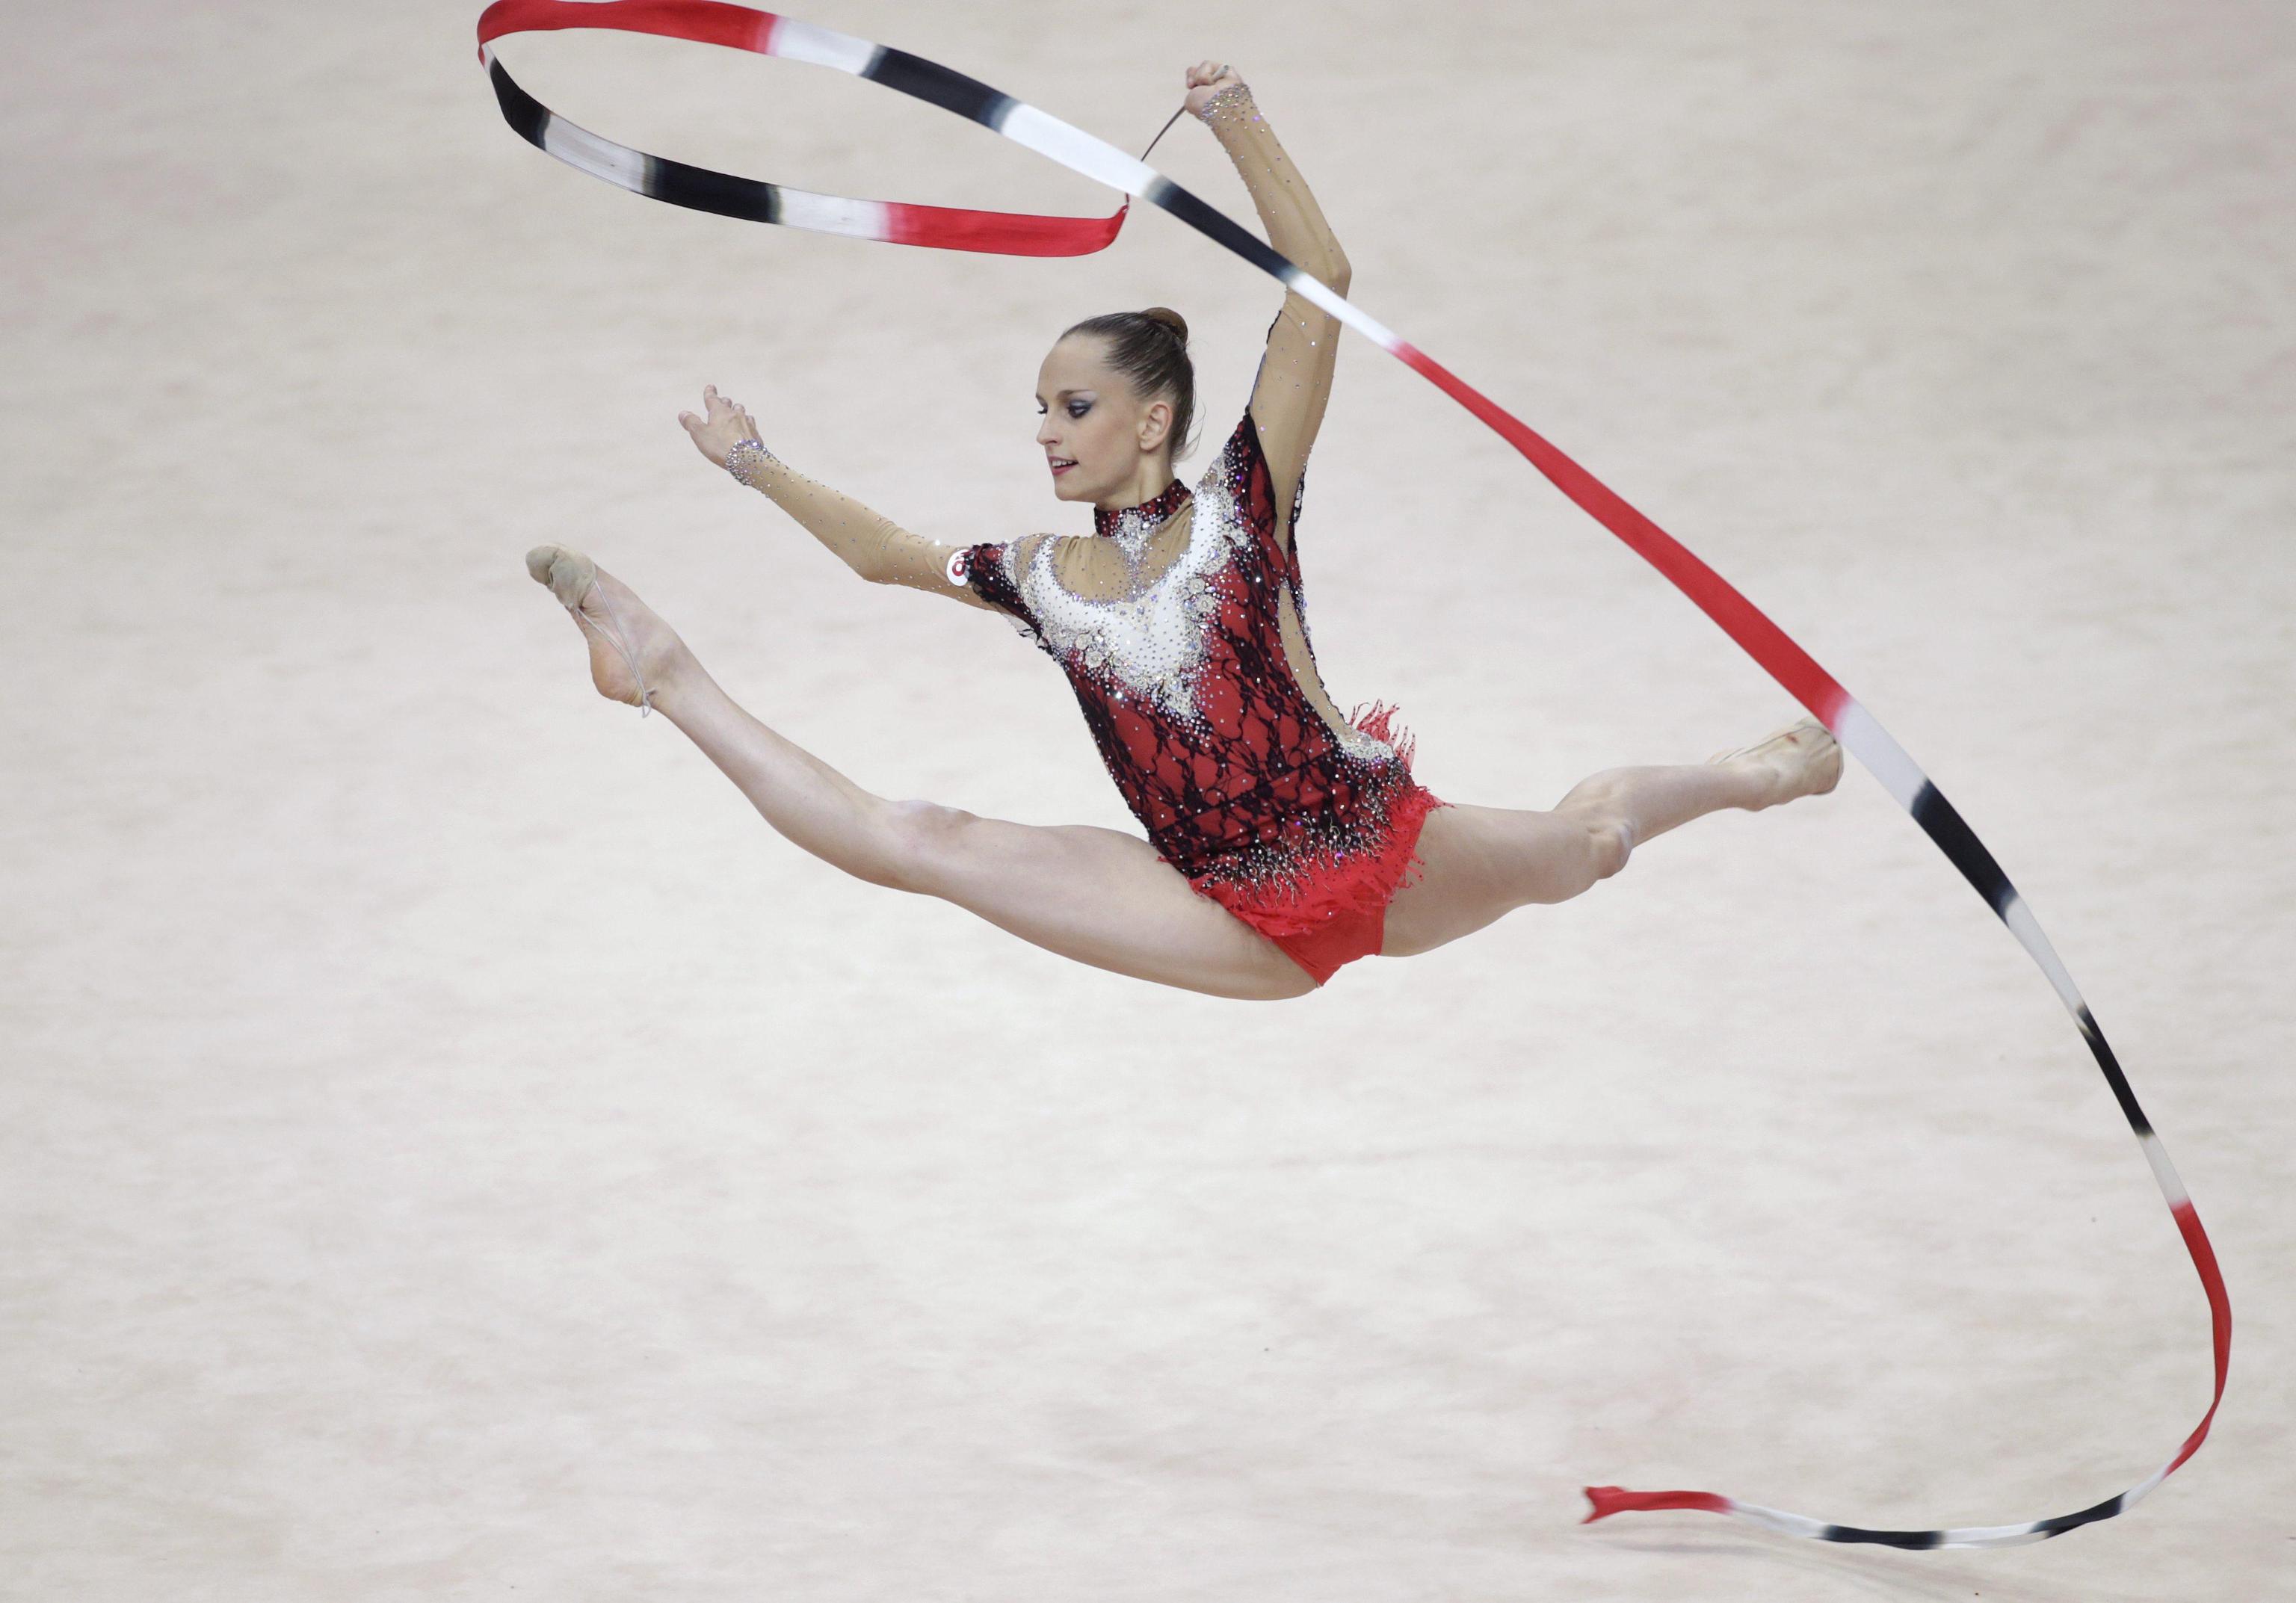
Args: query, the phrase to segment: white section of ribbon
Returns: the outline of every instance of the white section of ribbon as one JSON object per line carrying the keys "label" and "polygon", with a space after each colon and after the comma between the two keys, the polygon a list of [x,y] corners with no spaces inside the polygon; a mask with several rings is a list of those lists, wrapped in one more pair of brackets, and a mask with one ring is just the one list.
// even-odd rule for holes
{"label": "white section of ribbon", "polygon": [[780,205],[780,220],[791,225],[823,233],[880,241],[889,237],[889,210],[884,202],[777,187]]}
{"label": "white section of ribbon", "polygon": [[1915,760],[1855,699],[1845,699],[1836,715],[1833,732],[1842,746],[1855,755],[1899,805],[1911,813],[1919,792],[1929,781]]}
{"label": "white section of ribbon", "polygon": [[548,113],[542,129],[542,148],[548,153],[583,171],[642,194],[647,158],[644,153],[611,142],[553,113]]}
{"label": "white section of ribbon", "polygon": [[821,26],[775,14],[767,53],[774,57],[832,68],[858,76],[865,72],[881,47],[875,43]]}

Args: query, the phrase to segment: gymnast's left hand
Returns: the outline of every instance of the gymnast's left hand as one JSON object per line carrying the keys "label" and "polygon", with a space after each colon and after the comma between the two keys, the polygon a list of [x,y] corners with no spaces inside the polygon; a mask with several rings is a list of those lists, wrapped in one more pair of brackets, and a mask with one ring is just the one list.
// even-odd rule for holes
{"label": "gymnast's left hand", "polygon": [[718,467],[724,468],[733,445],[745,438],[763,440],[753,421],[743,407],[718,393],[714,384],[705,386],[703,397],[706,417],[688,412],[679,413],[678,419],[702,454]]}
{"label": "gymnast's left hand", "polygon": [[1203,116],[1203,108],[1213,96],[1232,86],[1240,86],[1242,82],[1226,63],[1207,60],[1187,70],[1185,79],[1188,86],[1185,98],[1186,110],[1200,119]]}

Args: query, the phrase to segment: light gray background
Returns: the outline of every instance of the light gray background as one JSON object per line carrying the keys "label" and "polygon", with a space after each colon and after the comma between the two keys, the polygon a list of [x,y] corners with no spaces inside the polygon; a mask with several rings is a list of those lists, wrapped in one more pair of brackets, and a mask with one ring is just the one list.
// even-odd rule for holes
{"label": "light gray background", "polygon": [[[953,907],[851,881],[777,838],[671,725],[594,697],[574,627],[521,562],[543,540],[586,548],[647,597],[758,716],[873,789],[1023,820],[1131,826],[1054,668],[992,617],[855,580],[777,510],[707,466],[674,421],[711,380],[748,405],[790,462],[939,540],[1086,528],[1043,480],[1030,390],[1052,337],[1081,315],[1165,301],[1191,318],[1209,445],[1240,415],[1278,289],[1149,206],[1103,254],[1059,262],[924,251],[739,224],[641,200],[550,160],[505,129],[474,55],[475,4],[14,6],[4,50],[5,787],[0,789],[0,1593],[12,1599],[1956,1599],[2073,1603],[2290,1596],[2290,783],[2292,12],[2267,3],[1389,5],[839,3],[798,14],[950,63],[1137,152],[1207,56],[1236,65],[1348,248],[1357,302],[1526,419],[1717,566],[1868,702],[1993,844],[2093,1000],[2214,1234],[2237,1313],[2232,1386],[2212,1444],[2133,1516],[2037,1548],[1932,1556],[1814,1547],[1690,1513],[1577,1525],[1582,1482],[1692,1486],[1874,1525],[2011,1522],[2086,1506],[2165,1460],[2206,1402],[2206,1307],[2137,1149],[2045,982],[1862,769],[1825,800],[1690,827],[1590,894],[1280,1007],[1213,1001],[1064,963]],[[1339,700],[1399,699],[1428,783],[1450,799],[1542,807],[1598,766],[1700,757],[1786,722],[1791,701],[1676,593],[1431,386],[1349,335],[1300,526],[1320,660]],[[1121,198],[944,113],[833,71],[596,32],[509,40],[521,80],[572,119],[642,148],[829,192],[1092,216]],[[1243,221],[1250,202],[1214,140],[1185,118],[1150,160]]]}

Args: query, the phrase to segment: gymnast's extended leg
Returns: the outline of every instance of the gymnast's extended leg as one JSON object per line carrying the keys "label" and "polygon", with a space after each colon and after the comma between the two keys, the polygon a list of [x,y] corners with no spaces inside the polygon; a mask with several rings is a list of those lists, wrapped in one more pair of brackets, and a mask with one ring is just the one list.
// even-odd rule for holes
{"label": "gymnast's extended leg", "polygon": [[1604,770],[1578,783],[1550,812],[1456,805],[1429,814],[1417,845],[1423,870],[1389,906],[1381,955],[1403,957],[1430,951],[1492,922],[1520,905],[1567,901],[1622,869],[1635,846],[1698,817],[1724,809],[1757,811],[1833,789],[1841,771],[1841,748],[1815,720],[1805,720],[1747,748],[1696,765],[1637,765]]}
{"label": "gymnast's extended leg", "polygon": [[[737,785],[775,830],[809,853],[869,883],[943,898],[1062,956],[1133,977],[1223,997],[1273,1001],[1316,989],[1309,976],[1272,943],[1194,890],[1139,837],[1088,825],[1036,826],[988,817],[922,800],[891,800],[871,792],[753,717],[718,686],[680,638],[623,584],[600,568],[580,597],[578,625],[590,642],[593,681],[603,695],[636,706],[637,678],[611,640],[616,632],[636,658],[648,699]],[[529,554],[529,571],[549,585],[580,559],[554,546]]]}

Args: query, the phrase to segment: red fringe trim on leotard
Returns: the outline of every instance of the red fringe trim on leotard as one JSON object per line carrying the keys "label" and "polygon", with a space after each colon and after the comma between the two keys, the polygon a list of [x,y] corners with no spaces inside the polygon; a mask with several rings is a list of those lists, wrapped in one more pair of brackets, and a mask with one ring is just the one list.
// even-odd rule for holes
{"label": "red fringe trim on leotard", "polygon": [[1399,707],[1375,700],[1360,706],[1349,716],[1348,722],[1361,732],[1390,744],[1396,751],[1396,760],[1408,772],[1415,749],[1415,736],[1395,724],[1394,720],[1399,713]]}
{"label": "red fringe trim on leotard", "polygon": [[1395,748],[1394,777],[1382,783],[1389,797],[1378,849],[1341,854],[1324,846],[1301,853],[1296,876],[1258,885],[1233,883],[1208,874],[1195,887],[1263,934],[1275,937],[1308,934],[1344,912],[1378,913],[1422,867],[1414,847],[1426,814],[1447,804],[1413,779],[1408,770],[1416,739],[1395,724],[1398,707],[1374,701],[1368,713],[1349,716],[1349,724]]}

